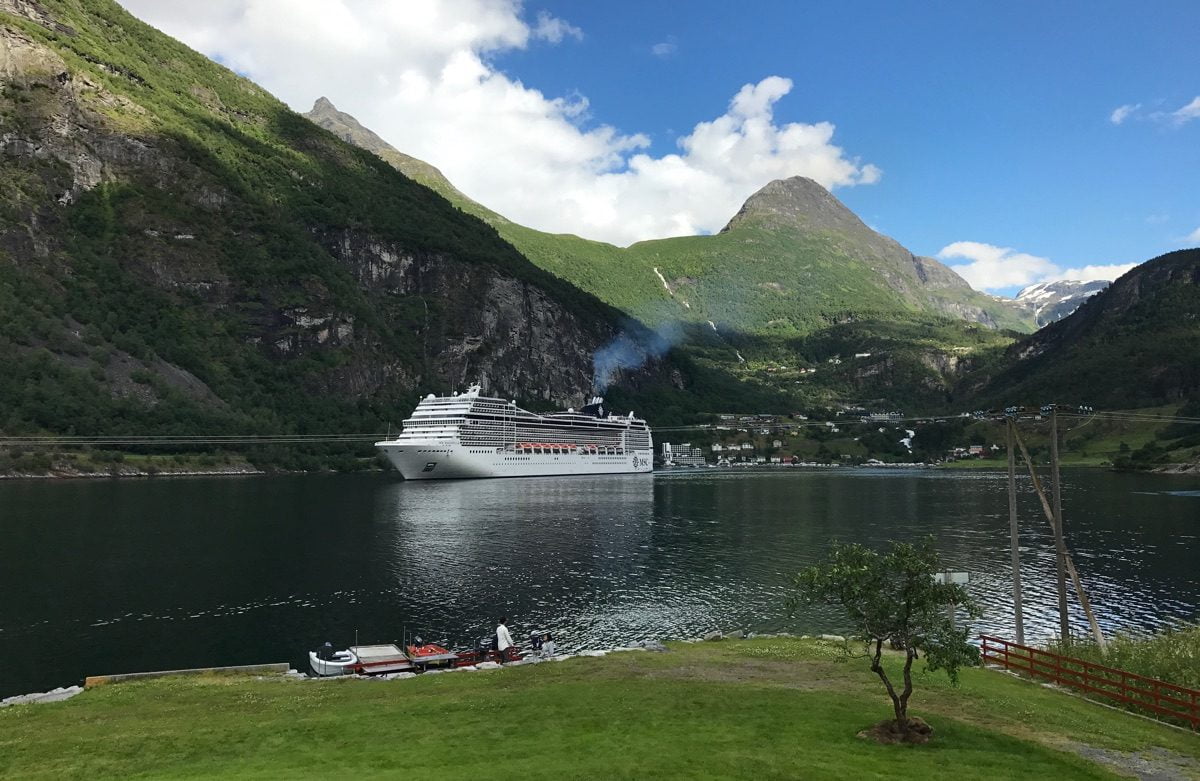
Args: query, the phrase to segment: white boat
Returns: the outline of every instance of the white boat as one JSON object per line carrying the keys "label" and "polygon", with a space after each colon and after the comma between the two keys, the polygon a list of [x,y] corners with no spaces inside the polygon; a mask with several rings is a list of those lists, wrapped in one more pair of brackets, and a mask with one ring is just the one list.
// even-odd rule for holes
{"label": "white boat", "polygon": [[334,651],[328,642],[321,649],[309,652],[310,668],[315,675],[322,677],[328,677],[348,674],[353,671],[353,667],[359,663],[358,656],[351,650]]}
{"label": "white boat", "polygon": [[652,437],[645,420],[634,417],[633,413],[623,416],[612,415],[598,396],[581,409],[542,415],[523,410],[512,401],[483,396],[479,385],[473,385],[464,393],[439,397],[431,394],[422,399],[396,438],[375,443],[406,480],[640,473],[652,471]]}

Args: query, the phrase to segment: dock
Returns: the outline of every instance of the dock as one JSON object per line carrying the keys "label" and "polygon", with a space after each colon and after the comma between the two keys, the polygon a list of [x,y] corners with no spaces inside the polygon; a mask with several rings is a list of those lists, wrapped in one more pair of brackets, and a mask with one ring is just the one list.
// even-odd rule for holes
{"label": "dock", "polygon": [[359,662],[358,666],[359,672],[373,675],[413,671],[414,667],[413,663],[401,648],[393,644],[378,644],[376,645],[353,646],[349,649],[358,657]]}

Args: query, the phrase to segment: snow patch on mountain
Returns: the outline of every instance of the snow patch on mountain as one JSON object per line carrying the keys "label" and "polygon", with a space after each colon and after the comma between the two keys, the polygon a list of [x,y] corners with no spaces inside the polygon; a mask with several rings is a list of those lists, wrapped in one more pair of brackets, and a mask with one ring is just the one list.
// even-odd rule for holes
{"label": "snow patch on mountain", "polygon": [[1017,304],[1033,314],[1039,327],[1044,326],[1068,316],[1089,298],[1107,287],[1111,283],[1103,280],[1084,282],[1068,280],[1061,280],[1031,285],[1021,290],[1013,300]]}

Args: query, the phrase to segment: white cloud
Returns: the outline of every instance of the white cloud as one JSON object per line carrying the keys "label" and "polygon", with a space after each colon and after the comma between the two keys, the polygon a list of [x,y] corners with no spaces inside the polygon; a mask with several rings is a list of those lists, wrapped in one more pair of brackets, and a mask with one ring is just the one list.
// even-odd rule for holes
{"label": "white cloud", "polygon": [[[1016,251],[1010,248],[969,241],[960,241],[949,244],[937,253],[937,257],[944,260],[976,290],[991,291],[1059,280],[1089,281],[1100,280],[1114,280],[1138,264],[1091,265],[1064,269],[1046,258]],[[956,258],[967,262],[955,263]]]}
{"label": "white cloud", "polygon": [[1199,227],[1191,233],[1186,237],[1185,236],[1185,241],[1190,242],[1196,242],[1200,243],[1200,227]]}
{"label": "white cloud", "polygon": [[654,44],[651,48],[651,53],[660,58],[666,59],[678,52],[678,45],[674,37],[670,36],[667,40]]}
{"label": "white cloud", "polygon": [[[1137,263],[1122,264],[1094,265],[1063,269],[1051,279],[1064,279],[1085,282],[1100,280],[1113,281],[1138,265]],[[1052,280],[1039,280],[1043,282]]]}
{"label": "white cloud", "polygon": [[835,128],[830,122],[776,124],[773,105],[792,90],[792,81],[775,75],[741,88],[723,115],[699,123],[677,141],[678,151],[656,157],[646,152],[651,140],[645,135],[591,122],[586,96],[548,96],[498,69],[492,60],[503,52],[522,49],[539,40],[557,44],[584,34],[567,21],[542,13],[530,24],[518,0],[210,0],[204,3],[160,0],[121,0],[135,14],[264,86],[297,110],[305,111],[322,94],[401,150],[436,165],[467,195],[519,222],[545,230],[572,233],[622,244],[641,239],[716,231],[737,211],[744,199],[771,179],[805,174],[829,188],[878,182],[880,169],[849,156],[832,142]]}
{"label": "white cloud", "polygon": [[534,30],[534,37],[554,43],[558,43],[568,36],[578,40],[583,40],[583,33],[581,29],[568,23],[564,20],[551,16],[547,11],[540,11],[537,17],[537,24]]}
{"label": "white cloud", "polygon": [[965,259],[966,263],[952,264],[952,268],[972,286],[978,290],[987,290],[1017,286],[1026,286],[1037,281],[1043,281],[1058,271],[1058,267],[1048,259],[984,243],[968,241],[959,241],[948,245],[938,252],[937,257],[941,259]]}
{"label": "white cloud", "polygon": [[1127,104],[1120,106],[1113,111],[1110,116],[1110,120],[1113,124],[1120,125],[1142,106],[1139,102],[1138,104]]}
{"label": "white cloud", "polygon": [[1189,103],[1169,114],[1174,124],[1181,125],[1195,119],[1200,118],[1200,96],[1197,96]]}
{"label": "white cloud", "polygon": [[[1141,111],[1143,103],[1126,104],[1114,109],[1110,116],[1110,121],[1114,124],[1120,125],[1128,119],[1149,120],[1162,124],[1178,127],[1196,119],[1200,118],[1200,96],[1196,96],[1188,103],[1173,111],[1155,110],[1148,113]],[[1154,105],[1161,105],[1164,101],[1156,101]]]}

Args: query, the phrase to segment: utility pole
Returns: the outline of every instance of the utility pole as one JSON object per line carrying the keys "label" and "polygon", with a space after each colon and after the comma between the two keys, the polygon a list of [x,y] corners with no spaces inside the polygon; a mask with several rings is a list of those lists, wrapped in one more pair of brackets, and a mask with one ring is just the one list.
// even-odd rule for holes
{"label": "utility pole", "polygon": [[1022,591],[1019,550],[1019,534],[1017,516],[1014,442],[1014,432],[1016,407],[1008,407],[1006,411],[1006,437],[1007,453],[1009,521],[1015,634],[1015,642],[1020,645],[1024,645]]}
{"label": "utility pole", "polygon": [[1054,528],[1056,552],[1056,568],[1059,609],[1060,637],[1063,643],[1070,644],[1070,630],[1067,605],[1066,570],[1067,549],[1065,543],[1062,515],[1057,416],[1057,404],[1048,405],[1050,415],[1052,494],[1052,507],[1054,518]]}

